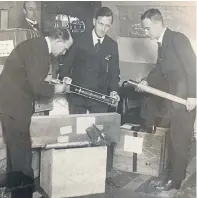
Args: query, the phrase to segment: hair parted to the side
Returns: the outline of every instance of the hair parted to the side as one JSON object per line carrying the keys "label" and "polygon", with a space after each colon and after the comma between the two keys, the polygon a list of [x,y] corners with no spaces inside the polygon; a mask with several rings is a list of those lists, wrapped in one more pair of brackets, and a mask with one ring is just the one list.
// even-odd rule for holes
{"label": "hair parted to the side", "polygon": [[[23,9],[26,10],[27,8],[26,4],[28,3],[26,2],[31,2],[29,1],[24,1],[23,5]],[[35,1],[31,1],[32,2],[33,2],[37,3]]]}
{"label": "hair parted to the side", "polygon": [[141,20],[143,20],[147,18],[148,19],[157,21],[161,21],[163,24],[163,18],[161,13],[158,9],[152,8],[144,12],[141,16]]}
{"label": "hair parted to the side", "polygon": [[61,39],[67,41],[65,40],[69,40],[71,35],[70,34],[69,30],[66,28],[53,28],[53,30],[52,28],[48,34],[49,36],[50,37],[54,39]]}
{"label": "hair parted to the side", "polygon": [[101,7],[96,13],[95,18],[97,19],[99,17],[104,17],[104,16],[108,17],[112,17],[112,24],[113,22],[113,13],[111,9],[107,7]]}
{"label": "hair parted to the side", "polygon": [[27,1],[24,1],[23,5],[23,9],[26,10],[26,5]]}

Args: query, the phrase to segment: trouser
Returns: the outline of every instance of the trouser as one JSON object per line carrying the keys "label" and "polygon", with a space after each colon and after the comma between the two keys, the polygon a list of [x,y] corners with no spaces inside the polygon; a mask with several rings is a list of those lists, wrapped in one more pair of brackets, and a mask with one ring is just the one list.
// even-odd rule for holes
{"label": "trouser", "polygon": [[171,121],[170,128],[170,132],[168,136],[168,140],[167,144],[168,148],[168,179],[170,179],[178,181],[185,179],[186,174],[186,170],[188,162],[188,157],[190,150],[192,141],[191,143],[194,127],[193,129],[195,117],[195,111],[191,112],[186,111],[185,107],[182,108],[178,109],[172,108]]}
{"label": "trouser", "polygon": [[17,119],[1,114],[0,118],[1,120],[4,139],[5,143],[6,143],[7,153],[7,166],[6,187],[10,189],[16,189],[18,190],[13,190],[12,194],[12,198],[22,197],[25,198],[30,198],[32,197],[32,193],[33,187],[32,187],[17,189],[18,186],[29,184],[33,185],[33,178],[32,161],[31,142],[29,130],[31,118]]}
{"label": "trouser", "polygon": [[145,125],[142,127],[148,128],[153,126],[154,125],[165,128],[168,127],[170,114],[169,113],[168,109],[169,109],[168,105],[169,105],[168,101],[166,99],[162,99],[156,96],[144,96],[141,102],[141,107],[140,116],[143,121],[142,125]]}

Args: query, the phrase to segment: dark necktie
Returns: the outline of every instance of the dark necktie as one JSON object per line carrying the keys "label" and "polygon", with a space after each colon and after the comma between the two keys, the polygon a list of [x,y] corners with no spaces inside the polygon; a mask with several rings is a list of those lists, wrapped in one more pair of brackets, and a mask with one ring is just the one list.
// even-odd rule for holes
{"label": "dark necktie", "polygon": [[161,50],[162,46],[161,42],[157,42],[158,46],[158,54],[157,61],[160,61],[161,59]]}
{"label": "dark necktie", "polygon": [[98,41],[95,45],[96,54],[98,51],[99,53],[101,43],[99,38]]}

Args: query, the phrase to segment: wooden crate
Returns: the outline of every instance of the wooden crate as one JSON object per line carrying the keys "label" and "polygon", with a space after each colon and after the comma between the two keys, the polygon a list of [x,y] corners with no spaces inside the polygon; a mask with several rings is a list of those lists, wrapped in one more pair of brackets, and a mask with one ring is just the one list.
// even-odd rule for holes
{"label": "wooden crate", "polygon": [[[103,132],[111,137],[114,142],[119,142],[120,138],[120,115],[116,113],[98,113],[94,114],[81,114],[65,115],[37,116],[33,116],[31,121],[30,132],[32,140],[32,148],[40,148],[46,144],[53,143],[57,143],[61,138],[66,142],[76,142],[89,140],[85,130],[88,127],[93,123]],[[2,134],[1,123],[0,125],[0,148],[5,146],[3,141]]]}
{"label": "wooden crate", "polygon": [[[38,148],[37,153],[35,150],[33,157],[33,164],[35,177],[39,175],[39,160],[40,162],[39,153],[39,149],[47,144],[61,142],[61,141],[68,142],[76,142],[85,141],[89,139],[85,132],[85,128],[89,126],[93,121],[98,128],[99,128],[105,133],[111,136],[114,142],[118,142],[120,139],[120,115],[116,113],[101,113],[97,114],[81,114],[62,116],[63,115],[57,116],[58,115],[52,116],[33,116],[31,123],[30,130],[32,141],[32,148]],[[6,167],[6,160],[5,155],[6,149],[5,145],[3,141],[2,134],[1,123],[0,126],[0,173],[1,171],[1,163],[3,172]]]}
{"label": "wooden crate", "polygon": [[143,132],[137,132],[129,130],[121,129],[121,139],[119,143],[115,146],[113,160],[113,164],[114,168],[124,171],[131,172],[135,172],[141,174],[153,176],[158,176],[164,169],[166,165],[166,134],[168,129],[161,128],[157,128],[157,129],[155,134],[151,134]]}
{"label": "wooden crate", "polygon": [[107,152],[107,146],[102,146],[100,147],[74,148],[75,149],[57,149],[43,150],[41,153],[41,166],[40,185],[47,195],[51,198],[73,197],[94,194],[101,193],[105,192],[106,166]]}

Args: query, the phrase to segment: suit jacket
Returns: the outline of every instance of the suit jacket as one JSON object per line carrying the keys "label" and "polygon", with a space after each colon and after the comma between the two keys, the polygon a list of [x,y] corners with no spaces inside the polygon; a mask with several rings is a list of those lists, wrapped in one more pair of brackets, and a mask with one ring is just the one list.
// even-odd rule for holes
{"label": "suit jacket", "polygon": [[54,92],[54,87],[46,82],[43,82],[49,71],[49,62],[50,60],[47,43],[44,37],[38,37],[36,38],[30,39],[23,42],[16,46],[7,59],[5,63],[3,71],[0,77],[0,113],[8,115],[18,119],[22,119],[29,118],[33,112],[33,108],[32,104],[34,100],[41,96],[46,97],[52,97]]}
{"label": "suit jacket", "polygon": [[[172,94],[186,99],[189,97],[196,97],[196,56],[190,43],[189,39],[183,34],[179,32],[172,31],[167,28],[164,34],[162,43],[161,52],[161,56],[158,60],[155,68],[149,73],[147,80],[150,86],[157,88],[159,88],[164,91],[167,91]],[[172,103],[175,108],[180,108],[184,106],[177,103],[173,102]]]}
{"label": "suit jacket", "polygon": [[36,36],[40,36],[40,31],[39,27],[37,28],[36,29],[36,30],[29,24],[25,18],[21,21],[21,22],[18,28],[21,28],[33,30],[36,34]]}
{"label": "suit jacket", "polygon": [[[85,34],[78,38],[78,39],[68,54],[68,55],[64,60],[64,67],[60,69],[60,78],[63,78],[64,76],[68,76],[72,78],[72,83],[79,86],[104,94],[108,95],[112,91],[118,91],[119,75],[120,73],[119,68],[119,64],[118,47],[117,42],[112,39],[106,35],[100,47],[100,49],[97,53],[93,44],[92,32],[88,32],[90,33]],[[91,106],[100,105],[100,103],[94,100],[91,100],[75,94],[76,95],[72,94],[71,97],[72,103],[79,105],[84,105]],[[108,56],[109,60],[106,60]]]}

